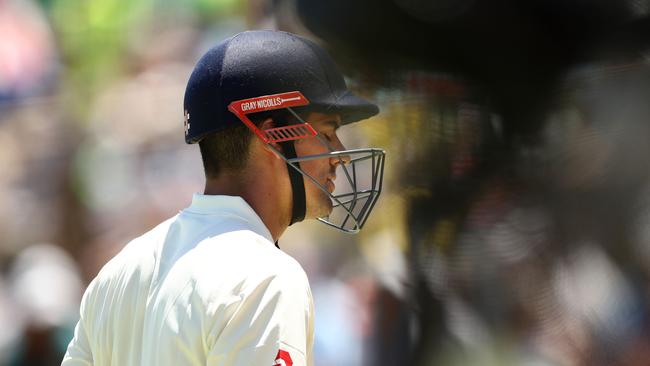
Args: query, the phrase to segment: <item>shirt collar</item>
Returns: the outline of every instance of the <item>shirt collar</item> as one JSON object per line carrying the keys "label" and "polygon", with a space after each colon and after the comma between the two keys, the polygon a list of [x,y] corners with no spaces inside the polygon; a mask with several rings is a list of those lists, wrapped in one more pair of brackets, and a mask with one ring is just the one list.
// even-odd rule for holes
{"label": "shirt collar", "polygon": [[206,195],[198,193],[194,193],[192,199],[192,203],[185,211],[201,214],[214,214],[221,215],[226,214],[235,215],[247,221],[250,225],[254,232],[267,238],[270,242],[274,242],[273,238],[268,229],[258,215],[242,197],[238,196],[214,195]]}

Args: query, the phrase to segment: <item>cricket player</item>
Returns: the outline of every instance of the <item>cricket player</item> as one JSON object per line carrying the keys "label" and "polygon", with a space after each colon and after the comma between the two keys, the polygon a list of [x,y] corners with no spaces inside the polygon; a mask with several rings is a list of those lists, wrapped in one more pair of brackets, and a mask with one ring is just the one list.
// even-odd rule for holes
{"label": "cricket player", "polygon": [[[313,305],[308,280],[301,266],[278,247],[277,242],[288,226],[306,219],[317,219],[330,226],[354,234],[363,226],[380,193],[385,152],[372,148],[345,150],[337,135],[339,126],[368,118],[379,112],[377,107],[351,93],[333,62],[323,49],[309,40],[289,33],[272,31],[250,31],[235,35],[209,50],[197,63],[186,88],[184,107],[186,143],[199,143],[206,179],[204,194],[194,194],[189,207],[126,245],[124,249],[105,265],[88,287],[82,299],[79,320],[62,365],[261,365],[312,365]],[[366,175],[362,170],[362,165],[369,167]]]}

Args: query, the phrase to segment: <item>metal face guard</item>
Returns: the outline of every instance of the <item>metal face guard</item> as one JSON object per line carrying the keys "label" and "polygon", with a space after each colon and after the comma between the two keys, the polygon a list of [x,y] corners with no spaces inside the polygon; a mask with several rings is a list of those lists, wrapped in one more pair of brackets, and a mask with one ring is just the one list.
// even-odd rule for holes
{"label": "metal face guard", "polygon": [[[320,189],[327,194],[332,201],[333,208],[329,216],[318,218],[319,221],[344,232],[353,234],[358,232],[363,226],[368,218],[381,192],[382,187],[385,152],[381,149],[371,148],[339,151],[331,151],[330,153],[287,159],[287,163],[302,174]],[[341,162],[337,167],[336,190],[331,194],[327,187],[317,181],[314,177],[303,171],[297,163],[317,159],[331,159],[338,158]]]}
{"label": "metal face guard", "polygon": [[[308,123],[303,121],[290,107],[309,105],[308,100],[298,91],[291,92],[253,98],[232,102],[229,106],[229,110],[233,113],[254,133],[280,156],[291,167],[308,179],[327,195],[332,200],[332,211],[329,216],[318,218],[321,222],[347,233],[356,233],[363,227],[381,192],[382,185],[385,153],[383,149],[371,148],[337,151]],[[318,159],[337,159],[341,160],[337,167],[342,174],[337,173],[336,188],[334,192],[329,192],[328,188],[300,168],[300,162]],[[301,123],[264,130],[260,130],[247,118],[246,114],[285,108],[295,116]],[[291,141],[316,137],[320,143],[327,149],[328,153],[291,158],[287,158],[282,152],[275,148],[272,144],[279,142]]]}

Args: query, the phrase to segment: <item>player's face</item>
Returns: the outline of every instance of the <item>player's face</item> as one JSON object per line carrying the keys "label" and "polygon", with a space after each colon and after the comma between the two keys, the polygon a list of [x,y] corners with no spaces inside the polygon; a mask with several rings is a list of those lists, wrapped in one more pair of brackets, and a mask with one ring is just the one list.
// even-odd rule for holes
{"label": "player's face", "polygon": [[[327,188],[330,193],[334,192],[337,167],[342,163],[341,158],[322,158],[310,160],[300,162],[301,169],[312,177],[323,186]],[[340,115],[312,112],[307,117],[306,122],[310,123],[315,130],[327,141],[333,151],[346,150],[337,136],[337,130],[341,123]],[[306,218],[316,218],[328,216],[332,210],[332,202],[328,195],[308,178],[305,178],[306,214]],[[305,139],[297,140],[295,145],[297,157],[327,153],[331,151],[316,137]]]}

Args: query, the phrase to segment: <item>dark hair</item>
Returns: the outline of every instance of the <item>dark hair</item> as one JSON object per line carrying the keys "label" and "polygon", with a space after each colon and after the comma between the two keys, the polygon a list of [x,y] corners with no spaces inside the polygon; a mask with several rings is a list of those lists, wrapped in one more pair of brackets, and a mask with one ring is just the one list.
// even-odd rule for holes
{"label": "dark hair", "polygon": [[[206,178],[215,178],[225,170],[236,171],[242,169],[248,161],[250,140],[254,137],[252,132],[243,122],[241,123],[217,132],[209,134],[199,141],[199,146],[203,163]],[[270,118],[274,121],[286,121],[286,124],[293,124],[298,122],[294,115],[285,110],[276,110],[272,111],[252,114],[248,117],[258,128],[266,119]],[[298,114],[303,118],[304,112]]]}

